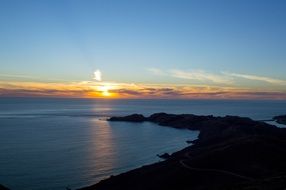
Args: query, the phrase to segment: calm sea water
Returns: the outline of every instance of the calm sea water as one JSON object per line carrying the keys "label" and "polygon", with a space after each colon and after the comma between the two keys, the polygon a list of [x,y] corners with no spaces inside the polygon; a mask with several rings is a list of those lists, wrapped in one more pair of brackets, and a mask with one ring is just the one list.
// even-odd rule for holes
{"label": "calm sea water", "polygon": [[170,153],[186,147],[185,141],[196,138],[199,133],[186,130],[181,130],[158,126],[147,122],[137,124],[121,122],[105,122],[106,117],[117,115],[124,115],[134,113],[140,113],[147,115],[157,112],[178,113],[189,113],[205,115],[232,115],[247,116],[257,120],[269,119],[276,115],[286,114],[286,101],[244,101],[168,100],[105,100],[69,99],[0,98],[0,182],[13,190],[64,190],[67,186],[73,189],[93,184],[111,175],[120,173],[138,167],[142,165],[159,161],[156,155],[166,152]]}

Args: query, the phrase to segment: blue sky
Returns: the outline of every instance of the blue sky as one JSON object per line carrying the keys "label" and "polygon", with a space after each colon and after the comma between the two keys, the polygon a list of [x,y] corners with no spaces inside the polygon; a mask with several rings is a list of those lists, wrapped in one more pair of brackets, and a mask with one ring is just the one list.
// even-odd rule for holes
{"label": "blue sky", "polygon": [[[286,80],[285,72],[286,68],[286,1],[280,0],[149,0],[118,1],[100,0],[33,0],[18,1],[10,0],[0,0],[0,80],[61,81],[79,81],[90,80],[95,70],[100,69],[106,81],[126,82],[131,83],[202,84],[211,85],[213,81],[200,79],[192,74],[218,76],[235,78],[235,86],[246,86],[257,87],[265,85],[272,89],[273,83],[261,80],[255,80],[242,76],[249,75],[282,81]],[[174,70],[187,72],[193,77],[174,77]],[[162,73],[154,72],[154,68]]]}

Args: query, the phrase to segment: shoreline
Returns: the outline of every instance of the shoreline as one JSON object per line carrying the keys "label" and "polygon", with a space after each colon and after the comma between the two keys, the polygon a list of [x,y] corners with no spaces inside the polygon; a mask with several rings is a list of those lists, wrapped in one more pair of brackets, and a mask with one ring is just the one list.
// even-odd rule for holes
{"label": "shoreline", "polygon": [[[241,189],[255,185],[258,187],[262,185],[271,188],[282,184],[281,180],[276,181],[270,180],[269,184],[263,184],[263,180],[269,178],[271,171],[273,178],[274,173],[285,172],[286,177],[286,166],[282,160],[273,162],[279,165],[269,169],[268,173],[261,173],[264,169],[264,162],[256,169],[248,168],[251,163],[247,160],[243,160],[244,155],[253,154],[253,158],[258,163],[262,162],[265,158],[267,163],[275,161],[264,154],[269,154],[276,155],[278,153],[266,146],[271,145],[286,147],[286,142],[279,142],[286,137],[286,130],[260,121],[255,121],[245,117],[229,116],[222,117],[206,116],[198,116],[190,114],[180,114],[180,115],[161,113],[157,113],[145,118],[143,115],[135,114],[123,117],[111,117],[108,121],[125,122],[143,122],[147,121],[155,123],[161,126],[200,131],[198,138],[190,145],[183,149],[166,156],[166,160],[160,162],[142,166],[133,170],[105,179],[92,186],[81,188],[79,190],[106,189],[112,190],[119,189],[175,189],[181,189],[190,188],[194,189],[207,188],[210,184],[213,189],[227,189],[239,187]],[[232,162],[238,162],[241,167],[233,166]],[[207,177],[211,179],[207,184],[203,179]],[[252,152],[259,149],[262,152]],[[213,157],[211,164],[209,157]],[[244,161],[237,161],[238,157]],[[283,154],[286,160],[286,151]],[[194,177],[196,180],[190,182]],[[232,157],[233,153],[237,157]],[[219,161],[227,159],[225,162]],[[283,170],[278,169],[282,166]],[[250,149],[251,146],[256,147]]]}

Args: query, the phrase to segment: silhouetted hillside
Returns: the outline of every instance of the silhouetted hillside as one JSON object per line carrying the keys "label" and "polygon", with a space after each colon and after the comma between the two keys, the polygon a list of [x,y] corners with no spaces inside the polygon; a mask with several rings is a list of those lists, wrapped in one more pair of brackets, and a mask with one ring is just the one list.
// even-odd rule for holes
{"label": "silhouetted hillside", "polygon": [[198,140],[194,141],[193,145],[186,148],[173,154],[164,161],[146,166],[109,178],[89,187],[83,188],[83,190],[90,190],[94,189],[101,190],[139,190],[178,189],[182,190],[187,189],[197,190],[206,189],[218,190],[231,189],[265,189],[270,190],[277,189],[284,189],[286,185],[286,131],[275,126],[245,118],[233,116],[220,117],[206,116],[199,116],[188,114],[177,115],[161,113],[157,113],[147,117],[136,114],[124,117],[116,117],[110,118],[110,121],[144,122],[145,121],[157,123],[162,126],[166,126],[178,128],[186,128],[192,130],[199,130],[200,134]]}

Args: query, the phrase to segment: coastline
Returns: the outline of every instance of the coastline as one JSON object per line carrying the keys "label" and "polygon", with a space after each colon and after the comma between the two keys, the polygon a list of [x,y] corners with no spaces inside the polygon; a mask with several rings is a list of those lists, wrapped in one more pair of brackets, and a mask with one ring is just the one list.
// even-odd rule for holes
{"label": "coastline", "polygon": [[[242,189],[254,186],[258,188],[262,186],[269,189],[275,187],[283,186],[284,180],[284,175],[277,175],[286,171],[286,166],[282,159],[286,159],[285,142],[286,133],[285,129],[278,128],[272,125],[258,121],[254,121],[248,118],[233,116],[217,117],[211,116],[198,116],[190,114],[184,114],[178,115],[172,114],[158,113],[147,117],[137,114],[121,117],[112,117],[108,121],[127,122],[143,122],[147,121],[155,123],[162,126],[193,130],[199,130],[200,132],[198,139],[192,142],[194,144],[172,154],[164,161],[148,165],[105,179],[94,185],[87,187],[81,188],[81,190],[104,189],[175,189],[185,189],[189,188],[196,189],[207,188],[216,189]],[[282,155],[278,160],[266,155]],[[270,164],[272,166],[268,168],[264,167]],[[255,162],[256,168],[251,167]],[[283,149],[282,153],[279,148]],[[265,182],[266,178],[269,181]]]}

